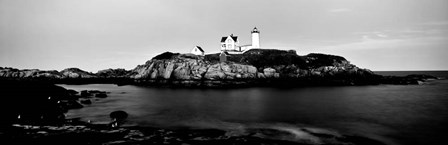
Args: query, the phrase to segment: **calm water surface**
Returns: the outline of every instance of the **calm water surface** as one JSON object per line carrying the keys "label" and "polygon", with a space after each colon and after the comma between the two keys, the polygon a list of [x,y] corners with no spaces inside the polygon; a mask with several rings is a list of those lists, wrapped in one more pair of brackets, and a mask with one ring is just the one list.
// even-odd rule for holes
{"label": "calm water surface", "polygon": [[[110,92],[109,97],[104,99],[94,100],[93,104],[77,110],[71,110],[68,114],[68,118],[77,117],[96,122],[106,122],[110,121],[108,114],[116,110],[124,110],[130,114],[128,123],[143,126],[170,127],[212,128],[229,129],[247,127],[273,126],[308,127],[323,129],[345,134],[359,135],[379,140],[389,144],[447,144],[444,138],[448,137],[448,108],[448,80],[435,80],[423,85],[389,85],[367,86],[321,87],[306,87],[289,89],[267,88],[250,88],[225,90],[221,89],[183,89],[155,88],[135,86],[118,86],[110,84],[72,85],[60,85],[66,88],[77,90],[100,90]],[[441,74],[448,76],[447,72]]]}

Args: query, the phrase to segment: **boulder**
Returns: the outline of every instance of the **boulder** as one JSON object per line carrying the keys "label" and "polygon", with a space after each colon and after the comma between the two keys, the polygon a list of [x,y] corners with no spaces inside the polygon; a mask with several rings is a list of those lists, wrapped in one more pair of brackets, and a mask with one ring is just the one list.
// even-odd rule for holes
{"label": "boulder", "polygon": [[257,77],[262,79],[266,78],[264,74],[262,73],[257,73]]}
{"label": "boulder", "polygon": [[128,113],[124,111],[120,110],[119,111],[115,111],[111,112],[109,116],[110,116],[110,118],[119,120],[123,120],[127,118],[128,117]]}
{"label": "boulder", "polygon": [[247,68],[247,72],[250,73],[254,74],[257,73],[257,68],[253,66],[247,65],[246,64]]}
{"label": "boulder", "polygon": [[220,67],[223,72],[231,72],[232,71],[230,66],[228,64],[224,63],[220,63]]}
{"label": "boulder", "polygon": [[279,78],[280,76],[280,74],[278,73],[274,73],[274,78]]}
{"label": "boulder", "polygon": [[88,97],[92,97],[92,94],[87,90],[82,90],[80,94],[80,96],[85,98]]}
{"label": "boulder", "polygon": [[266,78],[270,78],[274,77],[275,73],[276,75],[276,70],[272,68],[265,68],[264,70],[263,68],[264,75]]}
{"label": "boulder", "polygon": [[118,127],[125,122],[128,116],[128,115],[129,114],[124,111],[120,110],[118,111],[114,111],[109,114],[111,115],[109,115],[112,121],[110,124],[110,126],[114,128],[117,127]]}

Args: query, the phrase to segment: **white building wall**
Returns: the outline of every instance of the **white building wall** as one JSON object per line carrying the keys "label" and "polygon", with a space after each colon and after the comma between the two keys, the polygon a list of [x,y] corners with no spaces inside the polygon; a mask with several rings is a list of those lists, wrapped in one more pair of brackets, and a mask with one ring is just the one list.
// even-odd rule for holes
{"label": "white building wall", "polygon": [[205,54],[196,47],[194,47],[191,52],[193,54],[197,55],[201,55],[201,56]]}

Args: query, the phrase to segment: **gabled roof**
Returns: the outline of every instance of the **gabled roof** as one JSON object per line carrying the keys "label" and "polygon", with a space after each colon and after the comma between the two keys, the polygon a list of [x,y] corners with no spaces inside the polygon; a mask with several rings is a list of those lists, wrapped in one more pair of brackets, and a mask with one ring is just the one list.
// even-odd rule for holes
{"label": "gabled roof", "polygon": [[[233,41],[237,42],[238,37],[236,36],[230,35],[231,39],[232,37]],[[222,37],[221,42],[225,42],[225,41],[229,36],[224,36],[226,37]]]}
{"label": "gabled roof", "polygon": [[200,46],[196,46],[196,48],[198,48],[201,52],[205,52],[204,51]]}
{"label": "gabled roof", "polygon": [[222,37],[221,42],[226,42],[224,41],[228,38],[226,37]]}

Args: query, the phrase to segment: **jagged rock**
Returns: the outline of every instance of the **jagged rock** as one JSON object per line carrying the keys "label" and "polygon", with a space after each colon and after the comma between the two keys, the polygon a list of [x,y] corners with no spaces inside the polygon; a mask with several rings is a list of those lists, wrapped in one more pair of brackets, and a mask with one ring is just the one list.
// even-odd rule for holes
{"label": "jagged rock", "polygon": [[163,78],[168,79],[171,77],[172,72],[174,69],[174,63],[173,62],[169,62],[164,72],[163,77]]}
{"label": "jagged rock", "polygon": [[[130,77],[136,79],[146,78],[150,76],[152,73],[152,71],[151,71],[154,65],[154,63],[150,63],[149,65],[138,65],[134,70],[131,71],[135,74],[130,76]],[[148,64],[148,62],[146,63]]]}
{"label": "jagged rock", "polygon": [[158,70],[157,69],[153,71],[152,72],[150,76],[150,79],[156,79],[157,78]]}
{"label": "jagged rock", "polygon": [[164,74],[166,73],[164,73],[166,69],[165,66],[167,65],[166,62],[162,62],[164,63],[159,63],[157,71],[156,78],[164,78]]}
{"label": "jagged rock", "polygon": [[[176,68],[173,73],[173,78],[176,79],[185,80],[190,79],[190,75],[188,70],[187,69],[187,68],[181,66],[177,68]],[[194,76],[197,77],[200,79],[201,77],[200,75],[198,76]]]}

